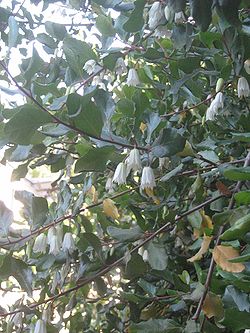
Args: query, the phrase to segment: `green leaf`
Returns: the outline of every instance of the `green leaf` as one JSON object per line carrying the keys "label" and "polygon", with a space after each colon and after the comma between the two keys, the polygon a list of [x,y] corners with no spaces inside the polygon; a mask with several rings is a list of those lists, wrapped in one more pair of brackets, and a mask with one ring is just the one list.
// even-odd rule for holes
{"label": "green leaf", "polygon": [[249,312],[243,311],[237,311],[235,308],[225,309],[225,316],[223,320],[219,322],[222,323],[220,324],[227,326],[225,327],[230,327],[230,330],[233,332],[239,332],[240,330],[247,329],[250,327],[250,317]]}
{"label": "green leaf", "polygon": [[18,145],[14,151],[12,153],[10,157],[10,161],[12,161],[19,162],[27,159],[33,146],[31,145],[25,145],[27,146],[22,145]]}
{"label": "green leaf", "polygon": [[105,36],[114,36],[116,32],[115,28],[113,26],[112,22],[112,18],[108,16],[102,15],[98,15],[98,16],[96,19],[96,26],[99,31]]}
{"label": "green leaf", "polygon": [[247,167],[230,167],[224,170],[223,172],[224,176],[230,180],[237,181],[241,181],[250,180],[250,168],[249,166]]}
{"label": "green leaf", "polygon": [[249,214],[245,216],[244,216],[235,222],[234,225],[223,233],[220,238],[223,240],[230,240],[239,239],[243,237],[249,230],[250,232],[250,214]]}
{"label": "green leaf", "polygon": [[46,123],[51,122],[51,118],[50,115],[42,111],[38,108],[31,104],[27,104],[19,108],[20,111],[15,114],[8,122],[5,127],[5,134],[10,141],[23,145],[28,145],[32,142],[32,138],[39,127]]}
{"label": "green leaf", "polygon": [[9,231],[9,228],[13,221],[13,215],[12,211],[8,209],[2,201],[0,201],[0,232],[5,236],[7,236]]}
{"label": "green leaf", "polygon": [[42,197],[39,197],[33,196],[32,201],[32,225],[35,229],[36,228],[42,225],[43,225],[47,218],[48,212],[48,204],[46,199]]}
{"label": "green leaf", "polygon": [[166,251],[164,247],[160,244],[154,241],[150,241],[147,247],[148,255],[148,261],[152,269],[159,270],[161,271],[166,269],[168,261],[168,259]]}
{"label": "green leaf", "polygon": [[125,31],[130,32],[136,32],[142,29],[142,28],[144,24],[143,12],[146,1],[144,0],[136,0],[134,3],[135,7],[131,14],[130,15],[128,20],[124,23],[123,27]]}
{"label": "green leaf", "polygon": [[126,266],[125,277],[126,278],[133,279],[144,275],[147,270],[147,264],[145,263],[140,255],[136,253],[135,253],[133,254],[132,254],[130,259]]}
{"label": "green leaf", "polygon": [[51,22],[47,21],[46,23],[45,21],[45,28],[48,34],[49,34],[53,37],[59,40],[63,40],[66,35],[67,35],[67,31],[64,25],[62,24]]}
{"label": "green leaf", "polygon": [[119,241],[123,242],[136,240],[136,239],[140,238],[143,234],[142,230],[137,226],[138,227],[133,227],[129,229],[123,229],[116,227],[111,226],[107,227],[107,233],[113,238],[118,240]]}
{"label": "green leaf", "polygon": [[211,22],[212,18],[212,0],[205,0],[201,1],[197,0],[192,0],[191,2],[190,0],[191,11],[191,15],[194,19],[196,23],[200,28],[202,31],[206,31],[208,28]]}
{"label": "green leaf", "polygon": [[100,239],[94,234],[92,233],[82,233],[81,236],[81,241],[85,241],[84,240],[88,242],[90,246],[92,246],[94,250],[95,250],[99,257],[102,257],[102,247]]}
{"label": "green leaf", "polygon": [[179,333],[183,332],[182,328],[178,323],[173,320],[169,319],[150,319],[150,320],[138,323],[133,323],[133,324],[129,326],[128,331],[130,333]]}
{"label": "green leaf", "polygon": [[235,141],[247,142],[248,144],[250,141],[250,133],[231,133],[233,138],[234,140],[235,138]]}
{"label": "green leaf", "polygon": [[8,38],[8,44],[9,48],[15,47],[17,45],[18,37],[19,27],[17,22],[14,16],[10,16],[8,20],[9,31]]}
{"label": "green leaf", "polygon": [[77,173],[83,171],[104,171],[106,168],[106,164],[109,159],[112,158],[113,155],[115,151],[116,150],[112,147],[102,147],[100,148],[92,148],[86,151],[86,153],[84,156],[77,160],[75,167],[75,172]]}
{"label": "green leaf", "polygon": [[158,138],[154,141],[151,152],[156,157],[162,157],[166,156],[170,157],[183,150],[185,146],[186,139],[179,134],[178,130],[177,130],[173,128],[167,128],[162,130]]}
{"label": "green leaf", "polygon": [[23,63],[22,66],[24,70],[24,74],[23,75],[26,80],[25,84],[28,88],[32,80],[36,73],[37,73],[41,70],[44,65],[44,61],[42,59],[39,55],[35,47],[33,47],[32,56],[31,58],[27,59],[27,63],[24,68]]}
{"label": "green leaf", "polygon": [[223,303],[229,308],[235,307],[240,311],[245,311],[250,312],[250,305],[249,298],[247,294],[242,292],[238,289],[231,285],[229,285],[228,287],[227,285],[222,301],[223,299]]}
{"label": "green leaf", "polygon": [[237,204],[247,205],[250,204],[250,191],[242,191],[237,193],[234,195],[235,201],[236,199]]}
{"label": "green leaf", "polygon": [[45,33],[41,33],[37,35],[37,40],[41,43],[52,49],[55,49],[57,46],[57,44],[52,37]]}
{"label": "green leaf", "polygon": [[0,276],[7,278],[12,275],[18,282],[23,290],[27,292],[30,297],[32,296],[32,271],[27,264],[23,261],[19,259],[14,258],[9,255],[7,256],[6,256],[3,263],[1,267],[1,272]]}
{"label": "green leaf", "polygon": [[81,76],[83,72],[83,67],[86,61],[92,59],[96,60],[96,55],[93,51],[91,47],[85,42],[76,39],[71,37],[66,37],[63,42],[63,50],[65,54],[66,59],[70,68],[79,76]]}
{"label": "green leaf", "polygon": [[11,180],[12,181],[18,181],[22,178],[23,178],[27,175],[28,171],[28,166],[29,162],[27,162],[27,163],[19,165],[17,168],[12,171]]}

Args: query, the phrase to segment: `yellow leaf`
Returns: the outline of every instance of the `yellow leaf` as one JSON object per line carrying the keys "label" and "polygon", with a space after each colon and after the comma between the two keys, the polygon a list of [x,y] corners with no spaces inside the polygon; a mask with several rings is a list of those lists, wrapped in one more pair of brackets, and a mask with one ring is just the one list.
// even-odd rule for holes
{"label": "yellow leaf", "polygon": [[142,133],[144,133],[144,132],[147,127],[147,125],[145,123],[141,122],[140,127],[139,127]]}
{"label": "yellow leaf", "polygon": [[213,225],[212,220],[209,216],[204,213],[204,210],[201,210],[200,212],[202,217],[202,221],[200,229],[195,228],[194,231],[194,238],[196,239],[203,235],[206,228],[207,229],[213,229]]}
{"label": "yellow leaf", "polygon": [[202,219],[202,226],[203,230],[207,228],[209,229],[213,229],[213,225],[212,220],[209,216],[204,213],[204,211],[201,211]]}
{"label": "yellow leaf", "polygon": [[224,270],[228,272],[237,273],[242,272],[245,268],[245,266],[241,263],[232,263],[228,260],[235,258],[239,256],[239,252],[235,249],[233,247],[229,246],[228,246],[219,245],[214,248],[213,253],[213,258],[217,265],[218,265]]}
{"label": "yellow leaf", "polygon": [[212,239],[213,238],[205,235],[203,239],[203,242],[202,242],[200,250],[192,257],[188,259],[189,262],[193,262],[201,259],[204,254],[208,251],[210,243]]}
{"label": "yellow leaf", "polygon": [[87,195],[88,193],[91,197],[91,199],[93,203],[97,203],[98,201],[98,193],[95,187],[94,188],[93,184],[87,192]]}
{"label": "yellow leaf", "polygon": [[103,210],[106,215],[106,216],[110,217],[114,219],[118,219],[119,217],[118,209],[117,208],[114,203],[111,199],[108,198],[103,200]]}
{"label": "yellow leaf", "polygon": [[217,295],[210,292],[209,292],[206,297],[204,302],[203,305],[202,309],[204,313],[209,319],[213,317],[217,317],[219,319],[223,318],[224,312],[223,306],[221,298]]}
{"label": "yellow leaf", "polygon": [[153,199],[154,203],[157,205],[161,204],[160,203],[160,199],[155,196],[154,194],[154,190],[151,188],[145,188],[145,191],[148,196]]}

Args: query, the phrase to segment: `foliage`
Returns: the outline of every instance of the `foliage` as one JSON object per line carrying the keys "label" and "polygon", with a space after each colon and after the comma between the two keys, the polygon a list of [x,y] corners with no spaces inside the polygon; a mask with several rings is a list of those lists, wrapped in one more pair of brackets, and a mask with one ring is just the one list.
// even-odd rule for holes
{"label": "foliage", "polygon": [[[43,166],[47,167],[57,180],[52,184],[53,194],[51,198],[37,197],[26,191],[16,192],[15,196],[23,205],[21,221],[15,221],[12,213],[4,204],[0,203],[0,283],[9,291],[22,291],[19,301],[1,312],[2,321],[1,332],[34,332],[45,332],[44,323],[48,332],[99,332],[163,333],[172,332],[238,332],[250,327],[250,271],[249,202],[250,159],[247,155],[250,134],[249,89],[245,80],[237,87],[239,76],[250,82],[249,8],[246,1],[226,0],[169,0],[157,2],[142,0],[71,0],[67,1],[42,0],[22,1],[12,0],[9,5],[0,7],[1,35],[1,83],[3,97],[1,107],[0,142],[3,154],[2,163],[17,162],[11,178],[17,181]],[[13,86],[20,94],[18,98],[13,93]],[[55,20],[59,10],[60,21]]]}

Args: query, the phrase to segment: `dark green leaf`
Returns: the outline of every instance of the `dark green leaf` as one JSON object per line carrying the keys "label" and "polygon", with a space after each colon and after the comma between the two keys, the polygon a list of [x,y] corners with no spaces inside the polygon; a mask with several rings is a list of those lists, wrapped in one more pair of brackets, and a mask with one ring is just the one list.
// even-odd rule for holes
{"label": "dark green leaf", "polygon": [[186,142],[185,138],[180,135],[178,131],[178,130],[171,128],[167,128],[162,130],[159,136],[154,142],[152,148],[152,152],[155,157],[161,157],[168,156],[170,157],[183,150]]}
{"label": "dark green leaf", "polygon": [[250,180],[250,167],[230,167],[226,169],[225,169],[223,173],[225,177],[229,179],[229,180],[238,181]]}
{"label": "dark green leaf", "polygon": [[146,1],[144,0],[136,0],[134,3],[135,7],[129,18],[125,23],[123,26],[124,30],[128,32],[136,32],[142,29],[142,28],[144,24],[143,11]]}
{"label": "dark green leaf", "polygon": [[173,320],[169,319],[150,319],[150,320],[138,323],[133,323],[133,324],[129,326],[128,332],[131,333],[179,333],[183,332],[182,328],[178,323]]}

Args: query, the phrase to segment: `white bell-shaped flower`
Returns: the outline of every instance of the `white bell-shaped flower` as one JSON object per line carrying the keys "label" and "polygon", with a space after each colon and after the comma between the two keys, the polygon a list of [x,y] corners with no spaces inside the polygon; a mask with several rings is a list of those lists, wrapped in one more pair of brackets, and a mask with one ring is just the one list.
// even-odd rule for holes
{"label": "white bell-shaped flower", "polygon": [[127,68],[123,58],[121,57],[117,59],[115,67],[115,73],[118,75],[122,75],[122,74],[127,72]]}
{"label": "white bell-shaped flower", "polygon": [[33,247],[33,252],[36,253],[41,253],[45,254],[46,252],[47,243],[47,239],[46,235],[42,233],[43,234],[38,235],[35,240]]}
{"label": "white bell-shaped flower", "polygon": [[95,71],[96,61],[92,59],[91,59],[87,61],[84,66],[83,69],[90,75]]}
{"label": "white bell-shaped flower", "polygon": [[249,74],[250,76],[250,59],[246,59],[248,60],[245,60],[244,64],[244,68],[248,75]]}
{"label": "white bell-shaped flower", "polygon": [[44,321],[40,319],[36,322],[34,333],[45,333],[47,332],[46,327],[46,325]]}
{"label": "white bell-shaped flower", "polygon": [[114,191],[113,176],[108,176],[107,181],[106,179],[105,189],[107,192],[112,193]]}
{"label": "white bell-shaped flower", "polygon": [[113,179],[113,182],[117,183],[118,185],[125,184],[126,182],[127,172],[127,168],[125,163],[121,162],[122,163],[119,163],[115,171]]}
{"label": "white bell-shaped flower", "polygon": [[65,252],[69,252],[69,254],[72,254],[74,252],[75,248],[75,244],[74,239],[72,235],[72,233],[68,232],[64,235],[64,237],[62,245],[62,250]]}
{"label": "white bell-shaped flower", "polygon": [[142,168],[140,154],[138,149],[136,148],[135,148],[131,150],[129,155],[127,159],[126,158],[126,162],[128,170],[129,172],[132,168],[133,171],[138,171]]}
{"label": "white bell-shaped flower", "polygon": [[240,98],[244,97],[248,97],[250,93],[249,85],[248,82],[245,77],[240,77],[238,81],[237,89],[238,97]]}
{"label": "white bell-shaped flower", "polygon": [[211,104],[207,110],[206,113],[206,121],[209,120],[213,121],[218,113],[219,109],[223,108],[224,106],[224,99],[223,94],[222,92],[218,92],[215,97],[215,98],[211,103]]}
{"label": "white bell-shaped flower", "polygon": [[127,80],[126,82],[128,86],[136,86],[140,84],[140,82],[137,72],[134,68],[130,68],[132,69],[129,69]]}
{"label": "white bell-shaped flower", "polygon": [[148,13],[149,21],[148,19],[148,24],[150,29],[155,29],[158,24],[159,24],[161,20],[164,15],[163,7],[162,7],[161,3],[157,1],[153,3]]}
{"label": "white bell-shaped flower", "polygon": [[62,244],[62,239],[61,228],[55,227],[54,227],[50,229],[48,233],[47,242],[49,245],[50,246],[49,253],[54,255],[55,256],[59,254],[60,253],[60,249]]}
{"label": "white bell-shaped flower", "polygon": [[143,189],[147,188],[152,189],[156,186],[155,178],[153,170],[150,166],[145,166],[147,167],[144,167],[142,172],[141,183],[140,187]]}

